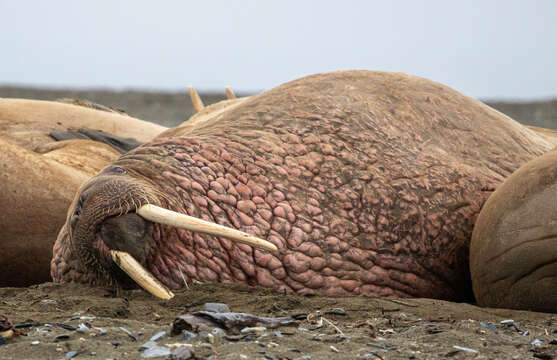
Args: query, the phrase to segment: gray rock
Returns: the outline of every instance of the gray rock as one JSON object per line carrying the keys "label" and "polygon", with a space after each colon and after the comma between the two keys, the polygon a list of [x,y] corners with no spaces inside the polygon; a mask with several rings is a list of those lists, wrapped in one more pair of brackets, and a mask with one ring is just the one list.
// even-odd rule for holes
{"label": "gray rock", "polygon": [[142,352],[146,350],[157,346],[157,343],[153,341],[150,340],[140,346],[139,351]]}
{"label": "gray rock", "polygon": [[152,358],[156,357],[167,356],[171,354],[171,350],[169,348],[162,346],[155,346],[149,348],[142,352],[142,357],[145,358]]}
{"label": "gray rock", "polygon": [[166,331],[162,331],[157,333],[150,338],[150,341],[159,341],[157,340],[161,339],[166,336]]}
{"label": "gray rock", "polygon": [[226,313],[230,312],[230,311],[229,307],[225,304],[223,303],[206,303],[205,306],[205,311],[217,313]]}

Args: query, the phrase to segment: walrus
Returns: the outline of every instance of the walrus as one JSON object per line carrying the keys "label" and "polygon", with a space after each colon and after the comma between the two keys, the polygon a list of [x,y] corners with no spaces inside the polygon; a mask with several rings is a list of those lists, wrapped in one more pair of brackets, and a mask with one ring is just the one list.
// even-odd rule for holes
{"label": "walrus", "polygon": [[504,181],[487,201],[480,213],[473,233],[470,252],[470,267],[474,292],[479,304],[485,306],[556,312],[557,308],[557,255],[553,249],[557,235],[557,150],[554,150],[526,163]]}
{"label": "walrus", "polygon": [[121,157],[83,185],[76,195],[54,246],[50,272],[55,282],[83,282],[125,289],[137,283],[161,298],[170,298],[173,291],[192,281],[237,282],[304,294],[424,297],[455,300],[472,298],[468,266],[468,250],[474,224],[481,207],[494,190],[521,165],[555,147],[556,139],[536,133],[484,104],[432,81],[399,73],[364,71],[342,71],[305,77],[244,100],[236,106],[200,121],[170,129]]}
{"label": "walrus", "polygon": [[55,141],[50,134],[56,132],[61,134],[71,128],[85,128],[92,137],[97,130],[102,132],[112,141],[114,135],[126,138],[135,138],[144,143],[167,128],[124,115],[79,106],[55,102],[20,99],[6,99],[0,98],[0,176],[2,187],[0,194],[0,244],[2,248],[0,259],[0,286],[25,286],[50,281],[50,265],[53,244],[60,229],[65,221],[65,213],[80,185],[120,156],[120,152],[102,142],[87,140],[75,140]]}

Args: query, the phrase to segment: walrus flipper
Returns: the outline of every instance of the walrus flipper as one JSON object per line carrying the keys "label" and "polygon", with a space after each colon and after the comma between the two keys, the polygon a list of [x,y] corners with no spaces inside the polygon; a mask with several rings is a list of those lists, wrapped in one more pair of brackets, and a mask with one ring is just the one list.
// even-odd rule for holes
{"label": "walrus flipper", "polygon": [[61,141],[75,139],[86,139],[100,142],[108,145],[120,153],[123,154],[139,146],[141,143],[133,138],[124,138],[100,131],[82,128],[82,129],[64,131],[52,131],[48,134],[57,141]]}

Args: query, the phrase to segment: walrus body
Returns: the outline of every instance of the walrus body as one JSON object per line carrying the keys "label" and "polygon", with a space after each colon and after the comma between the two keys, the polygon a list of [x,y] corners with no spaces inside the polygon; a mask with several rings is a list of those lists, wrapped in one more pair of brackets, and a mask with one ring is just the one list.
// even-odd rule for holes
{"label": "walrus body", "polygon": [[53,102],[19,99],[0,99],[0,177],[1,181],[0,202],[0,245],[2,249],[0,259],[0,286],[25,286],[50,280],[49,264],[52,256],[52,248],[57,234],[65,221],[65,214],[78,188],[83,182],[99,172],[103,167],[116,160],[120,154],[106,144],[89,140],[71,140],[56,142],[48,134],[53,131],[65,131],[69,128],[85,128],[99,130],[123,137],[135,137],[142,141],[148,141],[166,128],[127,116],[71,105]]}
{"label": "walrus body", "polygon": [[523,165],[507,179],[487,201],[478,218],[473,234],[470,252],[470,266],[475,295],[478,303],[484,306],[523,309],[552,312],[557,312],[557,256],[554,249],[557,232],[557,150],[554,150]]}
{"label": "walrus body", "polygon": [[[81,188],[68,212],[68,217],[55,245],[51,268],[53,280],[125,285],[128,280],[109,257],[110,250],[127,251],[168,287],[175,289],[192,280],[247,283],[302,293],[352,294],[453,299],[471,297],[468,268],[468,247],[477,213],[494,189],[522,164],[550,150],[554,143],[481,103],[434,82],[398,73],[352,71],[315,75],[297,80],[246,100],[231,109],[196,123],[168,130],[150,142],[126,154]],[[178,212],[245,231],[274,243],[279,249],[276,255],[218,238],[146,221],[135,210],[148,202]]]}

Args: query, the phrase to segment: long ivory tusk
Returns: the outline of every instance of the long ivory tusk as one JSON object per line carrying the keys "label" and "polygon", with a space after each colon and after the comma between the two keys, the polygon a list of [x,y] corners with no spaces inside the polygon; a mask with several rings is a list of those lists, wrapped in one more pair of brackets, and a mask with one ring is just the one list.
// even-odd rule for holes
{"label": "long ivory tusk", "polygon": [[162,284],[150,273],[129,254],[129,253],[116,250],[110,250],[110,253],[114,262],[125,272],[139,285],[149,293],[159,298],[167,300],[173,298],[174,294],[165,286]]}
{"label": "long ivory tusk", "polygon": [[236,99],[236,96],[230,87],[226,87],[226,95],[228,100]]}
{"label": "long ivory tusk", "polygon": [[279,251],[275,245],[267,241],[258,238],[238,230],[216,224],[200,219],[172,211],[150,204],[146,204],[136,210],[137,214],[150,221],[180,228],[192,231],[223,237],[261,249],[273,252]]}
{"label": "long ivory tusk", "polygon": [[203,109],[205,107],[200,97],[193,87],[190,87],[189,89],[190,97],[195,113],[197,113]]}

